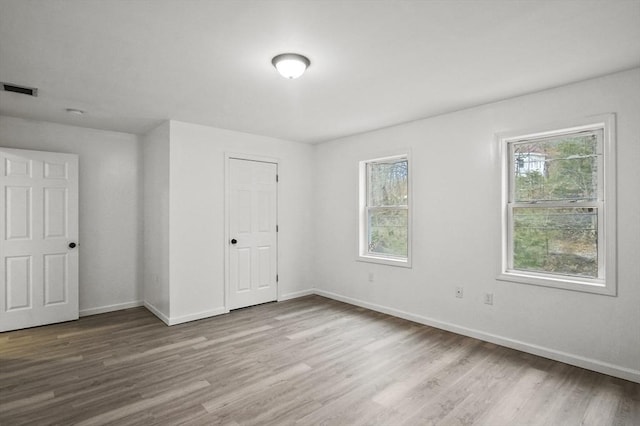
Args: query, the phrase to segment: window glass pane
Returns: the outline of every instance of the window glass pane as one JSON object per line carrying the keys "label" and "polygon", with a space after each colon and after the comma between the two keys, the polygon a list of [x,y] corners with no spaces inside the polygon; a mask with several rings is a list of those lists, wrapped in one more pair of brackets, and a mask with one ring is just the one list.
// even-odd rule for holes
{"label": "window glass pane", "polygon": [[383,254],[401,257],[407,257],[408,253],[408,237],[407,233],[408,227],[408,209],[383,208],[385,209],[373,209],[368,211],[369,228],[368,243],[368,252],[374,254]]}
{"label": "window glass pane", "polygon": [[405,159],[392,162],[378,163],[373,162],[367,164],[368,188],[368,206],[390,206],[407,205],[408,201],[408,161]]}
{"label": "window glass pane", "polygon": [[545,140],[522,143],[513,143],[512,148],[513,171],[515,175],[514,202],[538,202],[563,200],[588,201],[596,200],[598,195],[597,191],[598,173],[597,139],[596,134],[573,134]]}
{"label": "window glass pane", "polygon": [[597,228],[597,208],[540,208],[513,208],[514,231],[513,242],[513,269],[521,270],[596,278],[598,277]]}

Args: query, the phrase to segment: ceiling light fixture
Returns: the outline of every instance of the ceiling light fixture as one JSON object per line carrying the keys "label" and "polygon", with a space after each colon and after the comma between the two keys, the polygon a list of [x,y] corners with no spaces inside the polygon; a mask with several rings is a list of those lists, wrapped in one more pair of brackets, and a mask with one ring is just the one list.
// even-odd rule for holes
{"label": "ceiling light fixture", "polygon": [[66,112],[73,115],[77,115],[80,116],[84,114],[84,111],[79,109],[71,108],[66,108]]}
{"label": "ceiling light fixture", "polygon": [[300,77],[310,65],[310,62],[308,58],[302,55],[293,53],[286,53],[284,54],[279,54],[272,59],[272,64],[282,76],[288,79],[294,79]]}

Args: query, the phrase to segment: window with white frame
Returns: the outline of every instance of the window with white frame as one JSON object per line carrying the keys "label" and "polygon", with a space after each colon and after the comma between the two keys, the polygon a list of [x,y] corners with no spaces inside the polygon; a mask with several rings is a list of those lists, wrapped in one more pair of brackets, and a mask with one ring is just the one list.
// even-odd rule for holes
{"label": "window with white frame", "polygon": [[605,116],[586,124],[520,136],[500,137],[503,154],[503,239],[500,278],[511,281],[605,294],[615,295],[615,157],[612,116]]}
{"label": "window with white frame", "polygon": [[402,155],[368,160],[360,162],[360,223],[359,256],[360,260],[403,266],[410,266],[410,220],[409,161],[407,155]]}

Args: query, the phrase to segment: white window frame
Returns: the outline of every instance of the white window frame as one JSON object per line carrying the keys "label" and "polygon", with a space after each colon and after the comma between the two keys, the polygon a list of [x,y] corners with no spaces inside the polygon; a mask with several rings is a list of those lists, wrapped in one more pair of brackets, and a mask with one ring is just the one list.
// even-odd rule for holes
{"label": "white window frame", "polygon": [[[411,268],[412,238],[412,168],[409,151],[392,155],[386,155],[360,161],[359,164],[359,210],[358,221],[359,225],[358,242],[358,254],[356,260],[366,262],[402,267]],[[392,161],[395,160],[407,160],[408,174],[407,191],[408,195],[407,208],[407,258],[403,257],[373,253],[369,252],[368,245],[368,210],[367,201],[368,187],[367,164],[371,163]]]}
{"label": "white window frame", "polygon": [[[512,132],[497,135],[501,160],[502,190],[501,211],[501,230],[502,240],[498,280],[578,291],[613,296],[617,295],[616,226],[616,163],[615,114],[606,114],[544,127],[543,130]],[[527,141],[538,141],[566,134],[602,130],[602,139],[598,144],[598,153],[602,154],[598,169],[598,191],[597,200],[591,203],[580,203],[580,207],[593,207],[598,209],[598,278],[593,278],[517,270],[513,269],[513,227],[512,214],[513,208],[523,204],[512,202],[514,183],[513,163],[511,157],[511,145]],[[558,207],[559,205],[552,203],[541,203],[540,207]]]}

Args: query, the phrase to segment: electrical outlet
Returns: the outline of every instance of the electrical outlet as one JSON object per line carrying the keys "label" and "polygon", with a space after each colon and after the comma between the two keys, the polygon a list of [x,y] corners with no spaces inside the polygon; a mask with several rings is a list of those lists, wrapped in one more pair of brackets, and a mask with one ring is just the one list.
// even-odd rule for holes
{"label": "electrical outlet", "polygon": [[455,294],[457,298],[463,298],[463,287],[456,287],[456,292]]}
{"label": "electrical outlet", "polygon": [[484,293],[484,303],[488,305],[492,305],[493,303],[493,293]]}
{"label": "electrical outlet", "polygon": [[369,282],[374,282],[374,274],[373,272],[369,272],[368,278]]}

